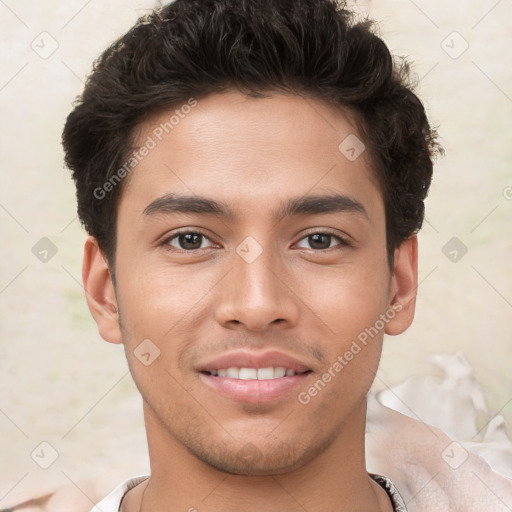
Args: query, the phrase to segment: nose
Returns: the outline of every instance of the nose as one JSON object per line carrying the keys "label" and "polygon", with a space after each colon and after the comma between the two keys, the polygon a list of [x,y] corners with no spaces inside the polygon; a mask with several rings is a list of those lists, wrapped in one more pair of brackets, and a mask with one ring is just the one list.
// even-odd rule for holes
{"label": "nose", "polygon": [[229,271],[218,288],[215,300],[216,308],[215,313],[216,319],[224,328],[247,330],[259,332],[274,328],[289,328],[297,324],[299,316],[299,301],[290,278],[290,273],[283,268],[283,263],[271,249],[265,248],[256,259],[246,258],[243,252],[234,252]]}

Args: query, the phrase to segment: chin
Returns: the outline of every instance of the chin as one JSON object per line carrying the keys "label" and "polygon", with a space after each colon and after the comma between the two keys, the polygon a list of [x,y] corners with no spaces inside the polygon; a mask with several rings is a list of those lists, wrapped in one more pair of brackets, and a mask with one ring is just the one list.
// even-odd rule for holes
{"label": "chin", "polygon": [[305,447],[301,440],[294,443],[279,440],[276,445],[263,447],[256,440],[252,442],[247,442],[234,451],[234,443],[228,443],[223,446],[215,446],[211,445],[206,449],[194,453],[200,460],[212,467],[224,473],[243,476],[265,476],[285,474],[300,468],[318,456],[330,443],[326,442],[321,445],[316,444]]}

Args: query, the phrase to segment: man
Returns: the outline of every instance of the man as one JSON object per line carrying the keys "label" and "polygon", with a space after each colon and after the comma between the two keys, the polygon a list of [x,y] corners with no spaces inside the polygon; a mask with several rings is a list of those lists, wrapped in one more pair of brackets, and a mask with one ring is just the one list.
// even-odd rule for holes
{"label": "man", "polygon": [[385,44],[371,30],[370,23],[356,23],[349,12],[332,0],[178,0],[143,18],[101,56],[64,128],[63,141],[66,158],[76,184],[79,216],[89,234],[84,250],[83,279],[89,308],[105,341],[123,343],[130,370],[142,396],[152,474],[127,481],[97,505],[95,510],[133,512],[164,511],[404,511],[407,506],[389,478],[367,473],[365,461],[366,397],[377,370],[384,334],[401,334],[413,321],[417,283],[417,240],[437,146],[422,105],[407,84],[406,68],[395,65]]}

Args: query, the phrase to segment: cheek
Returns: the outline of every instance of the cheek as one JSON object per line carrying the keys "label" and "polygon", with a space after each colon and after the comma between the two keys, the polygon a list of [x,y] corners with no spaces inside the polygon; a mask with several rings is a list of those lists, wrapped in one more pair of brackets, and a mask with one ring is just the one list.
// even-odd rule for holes
{"label": "cheek", "polygon": [[187,400],[180,398],[183,393],[182,387],[184,380],[179,368],[182,355],[195,340],[193,322],[201,321],[197,316],[203,312],[201,305],[211,285],[206,277],[179,268],[173,271],[166,267],[150,264],[149,260],[136,262],[132,260],[129,268],[120,264],[118,275],[118,299],[125,352],[133,378],[143,396],[158,400],[159,393],[154,390],[165,389],[165,396],[171,395],[176,398],[171,401],[163,400],[162,407],[171,414],[180,404],[187,407]]}
{"label": "cheek", "polygon": [[196,314],[201,308],[201,303],[215,282],[208,273],[178,267],[174,270],[163,265],[145,265],[141,261],[139,265],[133,264],[130,269],[119,273],[118,300],[126,327],[133,326],[136,331],[148,330],[145,335],[151,335],[158,339],[163,337],[175,328],[190,314]]}
{"label": "cheek", "polygon": [[307,314],[311,313],[311,322],[316,318],[317,323],[323,324],[328,335],[343,340],[356,337],[362,330],[373,325],[381,313],[384,313],[388,303],[389,273],[383,264],[369,260],[363,263],[351,263],[338,268],[324,268],[318,267],[315,272],[305,271],[300,273],[300,278],[297,282],[299,292],[296,294],[304,300]]}
{"label": "cheek", "polygon": [[351,264],[338,269],[325,269],[309,279],[303,276],[301,293],[312,313],[307,323],[315,322],[318,326],[322,326],[323,339],[319,340],[325,355],[323,368],[317,377],[322,381],[316,385],[314,389],[306,390],[307,394],[312,397],[322,389],[322,396],[317,403],[331,400],[336,401],[341,408],[349,396],[356,398],[366,393],[375,377],[380,358],[385,324],[381,316],[386,313],[388,302],[389,276],[385,259],[382,264],[375,258],[370,258],[363,264]]}
{"label": "cheek", "polygon": [[[191,268],[177,267],[173,269],[166,265],[159,264],[153,265],[147,257],[145,261],[131,262],[129,271],[120,265],[118,295],[119,308],[121,315],[121,324],[126,356],[134,379],[141,388],[151,388],[155,382],[162,382],[171,391],[179,393],[181,388],[175,380],[184,381],[183,366],[184,358],[197,343],[204,340],[204,325],[210,325],[211,308],[207,307],[210,291],[218,281],[212,273]],[[142,355],[149,353],[150,365],[146,367],[148,356]]]}

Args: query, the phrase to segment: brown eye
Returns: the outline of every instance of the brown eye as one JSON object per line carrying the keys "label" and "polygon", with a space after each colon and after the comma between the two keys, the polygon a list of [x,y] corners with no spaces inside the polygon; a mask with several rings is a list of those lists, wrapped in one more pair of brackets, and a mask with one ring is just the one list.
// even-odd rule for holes
{"label": "brown eye", "polygon": [[311,247],[315,249],[326,249],[330,247],[331,241],[333,237],[327,234],[316,233],[308,237]]}
{"label": "brown eye", "polygon": [[[329,249],[336,246],[341,246],[343,247],[349,245],[346,241],[339,236],[326,232],[318,232],[316,233],[312,233],[306,236],[302,240],[307,240],[309,247],[300,247],[303,248],[309,249],[314,249],[320,251]],[[333,241],[337,241],[338,243],[332,244]]]}
{"label": "brown eye", "polygon": [[186,251],[192,251],[204,248],[203,243],[205,240],[209,240],[204,234],[197,232],[189,231],[175,234],[164,241],[164,245],[170,246],[175,249]]}

